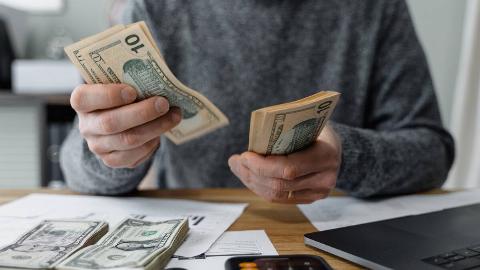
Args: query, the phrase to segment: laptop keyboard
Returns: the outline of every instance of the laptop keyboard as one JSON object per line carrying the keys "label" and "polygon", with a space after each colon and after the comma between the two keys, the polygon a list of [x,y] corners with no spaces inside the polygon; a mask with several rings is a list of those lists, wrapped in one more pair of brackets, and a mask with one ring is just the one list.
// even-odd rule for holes
{"label": "laptop keyboard", "polygon": [[440,268],[452,270],[480,269],[480,244],[463,249],[456,250],[427,258],[423,259],[424,262],[434,265],[438,266]]}

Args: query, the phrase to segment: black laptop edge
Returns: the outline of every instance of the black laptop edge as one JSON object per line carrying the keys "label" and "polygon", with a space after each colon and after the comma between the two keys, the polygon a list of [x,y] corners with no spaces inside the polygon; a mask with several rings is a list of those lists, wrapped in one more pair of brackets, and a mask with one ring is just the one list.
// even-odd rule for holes
{"label": "black laptop edge", "polygon": [[310,234],[305,234],[304,238],[304,242],[305,244],[319,249],[327,252],[334,255],[345,259],[349,261],[368,268],[370,269],[391,270],[393,269],[377,264],[378,263],[376,263],[343,251],[327,245],[321,243],[310,239],[306,236]]}

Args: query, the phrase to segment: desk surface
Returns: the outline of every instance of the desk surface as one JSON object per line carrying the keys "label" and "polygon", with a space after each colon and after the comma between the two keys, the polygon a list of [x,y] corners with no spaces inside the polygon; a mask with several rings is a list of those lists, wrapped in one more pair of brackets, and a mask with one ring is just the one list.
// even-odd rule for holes
{"label": "desk surface", "polygon": [[[332,256],[318,250],[308,247],[303,244],[303,234],[317,230],[313,226],[299,210],[295,205],[291,205],[275,204],[266,202],[248,190],[244,189],[202,189],[198,190],[149,190],[136,192],[133,196],[155,197],[162,198],[172,197],[177,198],[221,202],[248,202],[249,206],[239,219],[228,230],[255,230],[264,229],[277,250],[281,254],[310,254],[322,256],[335,269],[360,269],[360,268],[339,258]],[[73,194],[72,192],[66,191],[55,191],[43,189],[36,190],[0,190],[0,204],[19,198],[33,192],[41,193],[64,194]]]}

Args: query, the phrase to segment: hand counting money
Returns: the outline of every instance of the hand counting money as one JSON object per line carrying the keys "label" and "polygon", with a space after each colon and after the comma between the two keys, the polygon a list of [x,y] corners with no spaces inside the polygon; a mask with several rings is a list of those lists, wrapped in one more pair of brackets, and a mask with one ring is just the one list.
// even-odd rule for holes
{"label": "hand counting money", "polygon": [[84,39],[65,48],[65,52],[77,68],[87,83],[92,84],[125,83],[130,85],[137,90],[139,99],[143,99],[157,95],[167,98],[171,106],[179,107],[182,112],[182,120],[179,125],[166,133],[167,137],[176,144],[180,144],[208,133],[228,124],[228,119],[217,107],[204,96],[180,82],[169,69],[156,45],[150,32],[144,21],[125,26],[117,25],[101,33]]}
{"label": "hand counting money", "polygon": [[268,155],[283,155],[292,153],[301,150],[313,143],[319,135],[327,122],[337,103],[340,94],[332,91],[322,91],[313,95],[296,101],[263,108],[252,112],[251,118],[248,150],[261,154]]}

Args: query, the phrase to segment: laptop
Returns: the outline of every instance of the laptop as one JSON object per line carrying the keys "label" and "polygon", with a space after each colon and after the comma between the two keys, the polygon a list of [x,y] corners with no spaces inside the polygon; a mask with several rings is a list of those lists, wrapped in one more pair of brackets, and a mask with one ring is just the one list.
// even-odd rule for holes
{"label": "laptop", "polygon": [[467,269],[480,269],[480,203],[423,214],[403,217],[341,228],[305,234],[304,238],[305,244],[319,249],[371,269],[427,269],[435,270],[448,269],[460,270]]}

